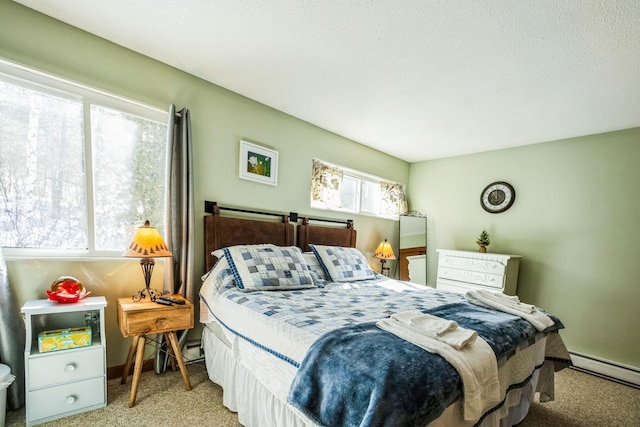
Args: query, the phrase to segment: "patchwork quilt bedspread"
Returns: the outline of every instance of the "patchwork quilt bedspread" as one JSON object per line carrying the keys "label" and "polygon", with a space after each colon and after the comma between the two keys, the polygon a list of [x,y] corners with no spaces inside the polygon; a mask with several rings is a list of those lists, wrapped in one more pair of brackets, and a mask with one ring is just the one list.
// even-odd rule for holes
{"label": "patchwork quilt bedspread", "polygon": [[208,313],[201,313],[201,321],[215,320],[222,324],[232,336],[238,336],[255,343],[296,366],[300,364],[309,346],[323,334],[339,327],[377,321],[400,311],[414,309],[435,309],[446,304],[464,302],[464,296],[440,291],[419,285],[398,281],[381,276],[374,279],[343,283],[327,283],[322,287],[299,290],[242,292],[234,286],[232,270],[218,266],[218,270],[211,273],[205,280],[200,292],[201,299],[208,309]]}
{"label": "patchwork quilt bedspread", "polygon": [[[382,277],[355,282],[327,283],[322,287],[298,290],[243,292],[236,288],[231,271],[222,263],[206,279],[200,291],[201,300],[208,309],[201,314],[201,322],[215,321],[221,324],[231,342],[238,339],[246,341],[299,368],[290,392],[289,401],[317,423],[327,425],[337,422],[349,424],[365,417],[382,417],[403,424],[422,424],[436,418],[450,403],[461,397],[460,378],[454,369],[443,359],[376,327],[375,322],[400,311],[418,310],[457,322],[460,326],[475,330],[493,349],[500,366],[519,349],[531,346],[548,332],[562,328],[562,323],[554,317],[555,325],[543,334],[538,332],[530,323],[512,315],[476,306],[467,302],[463,295],[438,290]],[[336,407],[334,399],[348,400],[350,404],[339,406],[349,413],[337,414],[328,412],[326,407]],[[389,389],[398,393],[402,408],[387,407]],[[345,384],[342,396],[332,388],[337,384]],[[323,378],[339,378],[340,382],[322,383]],[[405,379],[411,372],[420,374]],[[377,378],[368,378],[375,371]],[[408,402],[407,395],[416,398]],[[371,414],[371,406],[378,408]]]}

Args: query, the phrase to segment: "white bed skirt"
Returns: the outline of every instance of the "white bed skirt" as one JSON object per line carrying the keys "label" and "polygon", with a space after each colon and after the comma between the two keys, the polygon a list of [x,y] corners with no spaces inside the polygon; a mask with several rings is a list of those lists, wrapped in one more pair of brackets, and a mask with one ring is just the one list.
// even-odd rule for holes
{"label": "white bed skirt", "polygon": [[306,418],[294,408],[276,396],[259,381],[234,355],[230,347],[219,339],[217,335],[207,327],[203,327],[202,345],[204,349],[206,365],[209,378],[223,388],[223,404],[232,411],[238,414],[239,421],[243,426],[270,427],[293,427],[314,426],[315,424]]}
{"label": "white bed skirt", "polygon": [[[204,326],[202,340],[209,379],[223,387],[223,404],[232,411],[237,413],[241,424],[248,427],[299,427],[316,425],[299,411],[286,402],[286,396],[276,396],[237,358],[226,339],[222,340],[210,327]],[[551,380],[551,385],[545,384],[543,388],[553,387],[553,367],[550,376],[540,375],[541,371],[549,371],[548,366],[542,368],[535,370],[530,380],[522,386],[508,391],[504,405],[484,418],[481,427],[509,427],[520,423],[526,415],[535,393],[543,384]],[[443,414],[429,425],[429,427],[449,427],[453,426],[472,427],[474,423],[462,421],[460,404],[456,402],[447,408]]]}

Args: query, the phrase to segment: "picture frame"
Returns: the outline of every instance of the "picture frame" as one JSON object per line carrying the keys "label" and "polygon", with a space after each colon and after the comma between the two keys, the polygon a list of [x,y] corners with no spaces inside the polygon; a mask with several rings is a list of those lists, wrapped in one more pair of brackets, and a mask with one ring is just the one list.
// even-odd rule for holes
{"label": "picture frame", "polygon": [[274,150],[261,146],[252,143],[244,140],[240,140],[239,161],[239,177],[244,179],[271,185],[276,186],[278,174],[278,152]]}

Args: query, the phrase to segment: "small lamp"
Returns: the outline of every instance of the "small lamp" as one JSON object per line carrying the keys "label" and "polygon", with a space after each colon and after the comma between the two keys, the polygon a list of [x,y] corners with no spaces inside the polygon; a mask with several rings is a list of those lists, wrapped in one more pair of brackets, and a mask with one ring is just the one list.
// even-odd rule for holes
{"label": "small lamp", "polygon": [[152,273],[155,264],[154,257],[171,257],[172,255],[162,237],[156,228],[150,226],[148,219],[143,226],[138,228],[122,256],[127,257],[141,258],[140,262],[144,277],[146,287],[133,296],[133,301],[138,301],[145,297],[145,293],[149,295],[151,301],[156,301],[154,300],[163,293],[154,289],[150,288],[150,284]]}
{"label": "small lamp", "polygon": [[386,238],[384,241],[380,243],[373,256],[381,260],[381,274],[382,274],[388,277],[389,275],[389,268],[385,267],[385,262],[388,260],[395,260],[396,258],[391,245],[387,242]]}

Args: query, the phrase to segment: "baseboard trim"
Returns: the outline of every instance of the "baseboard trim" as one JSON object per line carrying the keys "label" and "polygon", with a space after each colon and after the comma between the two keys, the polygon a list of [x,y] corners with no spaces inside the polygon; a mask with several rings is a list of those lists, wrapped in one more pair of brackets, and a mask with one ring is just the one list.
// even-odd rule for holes
{"label": "baseboard trim", "polygon": [[[125,365],[120,365],[107,368],[107,379],[109,380],[122,377],[124,371]],[[154,370],[154,359],[149,359],[143,362],[142,372],[146,372],[149,371]]]}
{"label": "baseboard trim", "polygon": [[575,369],[581,370],[637,388],[640,388],[640,370],[634,367],[578,353],[570,352],[572,361]]}

